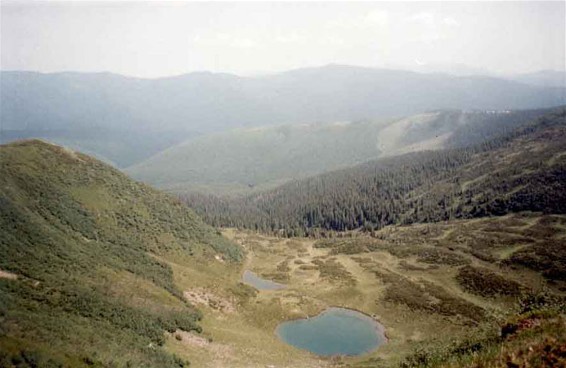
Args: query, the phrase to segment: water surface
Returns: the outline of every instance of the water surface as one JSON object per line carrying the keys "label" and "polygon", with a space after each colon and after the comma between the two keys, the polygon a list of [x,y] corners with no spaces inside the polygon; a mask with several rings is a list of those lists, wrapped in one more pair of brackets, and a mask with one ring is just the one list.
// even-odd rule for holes
{"label": "water surface", "polygon": [[243,282],[259,290],[276,290],[280,289],[285,288],[285,285],[268,280],[262,278],[258,276],[254,273],[248,270],[246,270],[243,275]]}
{"label": "water surface", "polygon": [[280,339],[293,346],[310,351],[320,356],[343,355],[360,355],[371,351],[386,342],[383,326],[373,319],[361,313],[352,310],[340,308],[330,308],[317,316],[312,318],[284,322],[279,325],[276,332]]}

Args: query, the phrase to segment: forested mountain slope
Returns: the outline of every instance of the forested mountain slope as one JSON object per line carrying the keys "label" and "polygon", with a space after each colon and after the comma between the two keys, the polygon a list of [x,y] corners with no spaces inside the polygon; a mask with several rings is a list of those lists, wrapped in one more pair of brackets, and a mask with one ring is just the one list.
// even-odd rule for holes
{"label": "forested mountain slope", "polygon": [[324,67],[300,69],[261,77],[240,77],[236,75],[202,72],[157,79],[138,79],[107,73],[61,73],[45,74],[29,72],[2,72],[0,79],[0,108],[2,112],[1,141],[33,137],[46,138],[96,155],[123,167],[137,163],[169,146],[199,134],[222,131],[231,128],[293,123],[351,121],[409,115],[437,109],[480,109],[484,110],[523,109],[555,106],[564,104],[564,88],[529,85],[507,80],[488,77],[458,77],[445,74],[425,74],[396,70],[366,68],[336,65],[329,65]]}
{"label": "forested mountain slope", "polygon": [[162,259],[193,259],[200,264],[222,259],[227,264],[241,260],[243,255],[240,247],[221,236],[176,199],[131,180],[118,171],[88,156],[37,140],[0,145],[0,346],[0,366],[53,366],[92,366],[179,367],[186,363],[161,348],[165,340],[165,332],[179,329],[200,331],[200,312],[183,298],[170,266]]}
{"label": "forested mountain slope", "polygon": [[467,146],[481,142],[514,129],[549,111],[548,109],[505,111],[464,111],[456,110],[427,112],[399,119],[349,123],[287,125],[282,126],[241,129],[209,135],[184,142],[162,152],[147,160],[126,170],[133,177],[167,190],[182,193],[194,191],[219,194],[240,194],[275,187],[285,182],[359,164],[381,156],[389,156],[415,151]]}
{"label": "forested mountain slope", "polygon": [[355,167],[285,184],[273,190],[238,199],[228,199],[202,195],[188,195],[185,200],[214,225],[247,227],[268,231],[284,231],[289,235],[315,232],[319,229],[342,230],[361,228],[372,229],[396,223],[432,222],[456,218],[467,218],[490,215],[499,215],[519,211],[538,211],[552,213],[566,213],[566,110],[562,109],[545,115],[524,127],[502,137],[471,147],[430,152],[414,153],[381,159]]}

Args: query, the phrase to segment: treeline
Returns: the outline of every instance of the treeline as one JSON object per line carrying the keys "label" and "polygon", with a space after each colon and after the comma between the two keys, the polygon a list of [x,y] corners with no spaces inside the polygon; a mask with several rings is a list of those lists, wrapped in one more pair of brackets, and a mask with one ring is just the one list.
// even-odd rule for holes
{"label": "treeline", "polygon": [[286,184],[273,190],[241,198],[221,198],[210,195],[193,194],[182,197],[211,225],[245,228],[288,236],[315,235],[325,236],[328,230],[344,231],[361,228],[370,231],[392,224],[407,224],[417,222],[435,222],[459,218],[468,218],[497,215],[520,211],[537,211],[551,213],[566,213],[566,135],[565,110],[563,108],[537,119],[530,124],[504,136],[471,147],[439,151],[414,153],[373,161],[356,167],[333,172]]}

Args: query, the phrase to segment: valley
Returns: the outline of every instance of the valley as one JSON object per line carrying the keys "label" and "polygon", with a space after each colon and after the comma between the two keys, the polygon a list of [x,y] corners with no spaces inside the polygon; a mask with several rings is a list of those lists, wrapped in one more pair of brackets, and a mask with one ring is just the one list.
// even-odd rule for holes
{"label": "valley", "polygon": [[[495,138],[473,146],[381,158],[361,165],[316,176],[244,197],[207,202],[162,193],[87,155],[40,140],[20,141],[0,146],[0,272],[0,366],[44,367],[169,367],[190,366],[207,368],[314,367],[505,367],[511,364],[553,367],[539,359],[563,363],[566,280],[566,218],[564,214],[564,108],[558,108]],[[277,331],[283,322],[307,318],[314,322],[319,314],[342,308],[359,312],[382,326],[387,342],[359,356],[314,354],[284,343]],[[556,355],[536,353],[537,349],[556,351]],[[188,206],[200,211],[207,225]],[[377,346],[363,339],[359,345]]]}
{"label": "valley", "polygon": [[565,2],[555,1],[368,1],[313,2],[309,1],[78,1],[0,0],[0,368],[566,368],[566,137]]}
{"label": "valley", "polygon": [[[211,285],[206,280],[192,281],[204,285],[212,293],[232,301],[234,310],[225,311],[214,302],[202,305],[204,334],[211,342],[200,345],[183,335],[181,340],[169,336],[166,346],[180,356],[190,358],[198,367],[345,367],[390,367],[403,362],[418,348],[430,349],[457,341],[499,336],[499,325],[519,311],[518,296],[525,292],[538,293],[547,288],[554,293],[565,296],[566,282],[557,280],[551,282],[517,261],[516,243],[524,244],[526,248],[536,247],[540,233],[549,241],[564,242],[565,216],[543,216],[525,213],[497,218],[422,225],[386,227],[372,237],[357,232],[338,234],[333,238],[316,240],[304,238],[283,239],[230,229],[224,231],[225,235],[243,246],[248,255],[244,265],[226,274],[223,283]],[[361,311],[384,325],[387,343],[370,353],[357,357],[319,357],[289,346],[277,339],[275,329],[283,321],[314,316],[330,307],[342,307]],[[240,281],[244,269],[249,269],[268,279],[276,280],[287,285],[284,289],[259,291],[240,285],[247,292],[235,294],[231,288]],[[495,240],[481,259],[473,255],[483,246],[479,240],[487,236]],[[183,275],[186,271],[180,266],[174,267],[175,275]],[[436,366],[449,366],[446,361]],[[500,256],[507,252],[516,256]],[[462,362],[470,358],[463,355]],[[188,286],[189,281],[179,281]],[[225,354],[215,354],[219,349]],[[562,260],[565,254],[557,254]],[[495,359],[489,355],[483,359]]]}

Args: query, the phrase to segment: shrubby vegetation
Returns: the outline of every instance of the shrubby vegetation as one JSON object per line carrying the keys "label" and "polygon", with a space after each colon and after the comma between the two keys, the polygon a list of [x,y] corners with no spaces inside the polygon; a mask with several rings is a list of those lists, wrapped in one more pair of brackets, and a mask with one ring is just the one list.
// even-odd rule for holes
{"label": "shrubby vegetation", "polygon": [[[0,279],[0,346],[15,338],[30,346],[30,351],[46,350],[64,353],[59,359],[65,366],[114,365],[177,367],[185,363],[164,351],[160,346],[165,342],[165,331],[173,332],[179,329],[200,332],[200,313],[185,301],[174,282],[172,269],[159,258],[169,256],[182,255],[205,261],[219,255],[228,262],[238,262],[242,257],[242,250],[205,224],[184,205],[175,199],[129,179],[118,171],[87,156],[39,141],[26,141],[0,147],[0,269],[18,275],[18,280]],[[165,301],[147,300],[160,308],[150,308],[114,287],[112,293],[109,288],[117,274],[127,275],[158,291]],[[75,331],[77,340],[95,341],[93,344],[62,343],[51,349],[52,341],[65,341],[70,331]],[[28,362],[22,352],[14,351],[5,353],[4,359]],[[100,355],[95,359],[90,356],[97,350]],[[105,352],[111,346],[118,347]],[[119,351],[132,352],[123,355]]]}
{"label": "shrubby vegetation", "polygon": [[484,268],[480,268],[471,266],[465,266],[460,269],[456,279],[464,289],[472,293],[488,297],[492,297],[500,295],[516,296],[520,295],[521,291],[520,284]]}
{"label": "shrubby vegetation", "polygon": [[355,279],[348,270],[346,270],[342,264],[331,258],[326,260],[320,259],[316,259],[311,262],[316,266],[316,268],[320,273],[320,278],[334,283],[343,284],[350,286],[354,286],[356,283]]}
{"label": "shrubby vegetation", "polygon": [[375,269],[375,275],[389,285],[384,296],[384,300],[390,302],[407,306],[409,309],[426,311],[446,316],[461,316],[470,321],[476,323],[483,320],[485,316],[485,311],[481,308],[473,304],[451,294],[441,287],[432,283],[425,281],[417,283],[405,277],[389,274],[385,274]]}
{"label": "shrubby vegetation", "polygon": [[566,242],[562,239],[552,239],[534,244],[527,247],[514,253],[509,259],[504,262],[507,264],[514,264],[526,267],[542,273],[547,278],[552,279],[566,281]]}
{"label": "shrubby vegetation", "polygon": [[420,346],[411,354],[404,358],[400,364],[400,368],[467,367],[492,367],[497,368],[520,367],[535,367],[548,368],[561,367],[566,364],[566,335],[564,314],[566,305],[564,300],[542,293],[535,295],[526,295],[523,300],[522,307],[518,314],[508,318],[499,330],[492,329],[460,341],[456,340],[449,344],[431,344]]}

